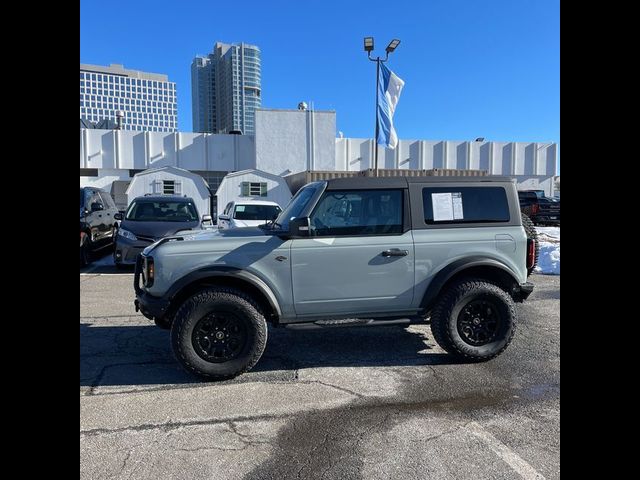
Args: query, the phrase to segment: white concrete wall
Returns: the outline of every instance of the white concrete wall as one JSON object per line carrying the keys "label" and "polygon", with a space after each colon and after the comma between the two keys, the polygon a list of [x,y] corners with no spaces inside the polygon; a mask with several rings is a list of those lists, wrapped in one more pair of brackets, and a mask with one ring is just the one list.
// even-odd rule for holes
{"label": "white concrete wall", "polygon": [[93,129],[80,129],[80,168],[115,169],[138,169],[157,168],[165,166],[175,166],[190,170],[202,170],[235,171],[255,167],[255,142],[253,136],[197,133],[142,132]]}
{"label": "white concrete wall", "polygon": [[[374,142],[370,138],[335,138],[336,119],[335,112],[317,112],[293,110],[274,110],[258,109],[256,113],[256,136],[194,133],[187,132],[177,133],[123,131],[88,129],[80,129],[80,168],[94,168],[99,170],[99,177],[81,177],[81,186],[91,185],[109,189],[114,179],[128,180],[128,169],[145,169],[171,165],[190,170],[234,172],[249,169],[256,169],[279,175],[309,170],[337,170],[358,171],[373,167]],[[394,150],[378,146],[379,168],[421,169],[444,168],[462,168],[486,170],[491,174],[530,179],[534,176],[539,184],[546,184],[557,172],[557,145],[552,143],[520,142],[482,142],[415,140],[400,140],[398,147]]]}
{"label": "white concrete wall", "polygon": [[[282,209],[287,205],[292,196],[287,184],[284,178],[261,174],[259,171],[254,171],[241,175],[231,175],[224,178],[216,193],[218,215],[222,213],[229,202],[250,199],[272,201],[278,203]],[[242,182],[267,182],[267,197],[241,197],[242,192],[241,187]]]}
{"label": "white concrete wall", "polygon": [[329,111],[273,110],[257,109],[255,113],[256,132],[255,136],[256,168],[263,171],[280,175],[307,170],[334,170],[336,161],[336,117],[335,112]]}
{"label": "white concrete wall", "polygon": [[203,190],[202,185],[198,186],[193,179],[170,171],[160,170],[160,171],[138,174],[133,177],[127,191],[127,197],[129,202],[140,196],[154,193],[153,185],[156,180],[171,180],[181,182],[181,190],[180,194],[193,198],[200,216],[204,214],[210,214],[210,204],[209,195],[205,194]]}

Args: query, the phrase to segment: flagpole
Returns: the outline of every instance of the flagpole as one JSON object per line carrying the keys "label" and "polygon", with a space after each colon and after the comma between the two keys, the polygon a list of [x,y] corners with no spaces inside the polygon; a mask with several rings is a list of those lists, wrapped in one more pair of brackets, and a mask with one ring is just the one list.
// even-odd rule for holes
{"label": "flagpole", "polygon": [[381,62],[386,62],[389,57],[389,53],[393,52],[401,42],[397,39],[392,40],[386,48],[386,54],[384,59],[381,59],[379,55],[375,59],[370,56],[374,48],[374,41],[373,37],[364,37],[364,49],[367,53],[368,59],[376,62],[376,91],[375,120],[376,120],[374,137],[373,141],[374,153],[374,176],[379,177],[378,160],[378,147],[377,141],[379,133],[378,108],[379,102],[379,87],[380,65]]}
{"label": "flagpole", "polygon": [[376,73],[376,97],[375,108],[376,106],[375,115],[376,122],[375,127],[375,133],[373,142],[374,152],[374,176],[378,178],[378,153],[377,140],[379,132],[378,112],[379,92],[379,81],[380,59],[379,55],[376,60],[376,66],[377,64]]}

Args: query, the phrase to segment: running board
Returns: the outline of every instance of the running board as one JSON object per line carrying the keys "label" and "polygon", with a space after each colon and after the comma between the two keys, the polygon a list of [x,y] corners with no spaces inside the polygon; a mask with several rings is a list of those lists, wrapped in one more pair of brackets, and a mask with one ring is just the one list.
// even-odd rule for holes
{"label": "running board", "polygon": [[411,323],[412,319],[410,318],[400,318],[402,319],[385,320],[363,319],[352,319],[330,320],[321,320],[313,322],[286,324],[286,328],[297,330],[306,330],[343,327],[362,326],[379,326],[402,325],[407,325]]}

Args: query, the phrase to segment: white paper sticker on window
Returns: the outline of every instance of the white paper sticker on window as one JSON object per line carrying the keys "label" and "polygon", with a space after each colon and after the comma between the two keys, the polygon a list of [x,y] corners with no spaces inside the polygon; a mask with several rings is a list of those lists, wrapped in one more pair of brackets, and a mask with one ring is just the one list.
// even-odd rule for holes
{"label": "white paper sticker on window", "polygon": [[237,206],[236,207],[236,212],[244,212],[245,210],[245,206],[243,205],[239,205]]}
{"label": "white paper sticker on window", "polygon": [[433,217],[434,221],[449,221],[454,219],[453,202],[451,193],[432,193]]}
{"label": "white paper sticker on window", "polygon": [[454,192],[450,195],[452,195],[453,215],[453,219],[456,220],[463,219],[463,208],[461,192]]}

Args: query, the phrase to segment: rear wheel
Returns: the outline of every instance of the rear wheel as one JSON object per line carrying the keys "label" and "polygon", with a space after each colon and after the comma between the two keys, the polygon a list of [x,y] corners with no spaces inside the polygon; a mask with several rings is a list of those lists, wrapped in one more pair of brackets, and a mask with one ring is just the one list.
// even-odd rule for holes
{"label": "rear wheel", "polygon": [[534,240],[535,244],[535,249],[534,262],[532,266],[527,269],[527,275],[531,275],[538,263],[539,253],[540,249],[537,232],[533,223],[529,217],[523,213],[521,215],[522,219],[522,223],[526,233],[528,239]]}
{"label": "rear wheel", "polygon": [[257,363],[264,350],[267,338],[267,328],[265,319],[256,302],[243,292],[231,288],[213,287],[197,293],[184,302],[176,313],[171,326],[171,342],[174,353],[178,361],[186,370],[205,379],[220,380],[231,378],[247,371]]}
{"label": "rear wheel", "polygon": [[495,357],[506,349],[514,334],[516,314],[514,301],[509,294],[496,285],[483,280],[467,279],[448,287],[433,309],[431,319],[431,329],[437,343],[449,353],[470,361],[485,361]]}

